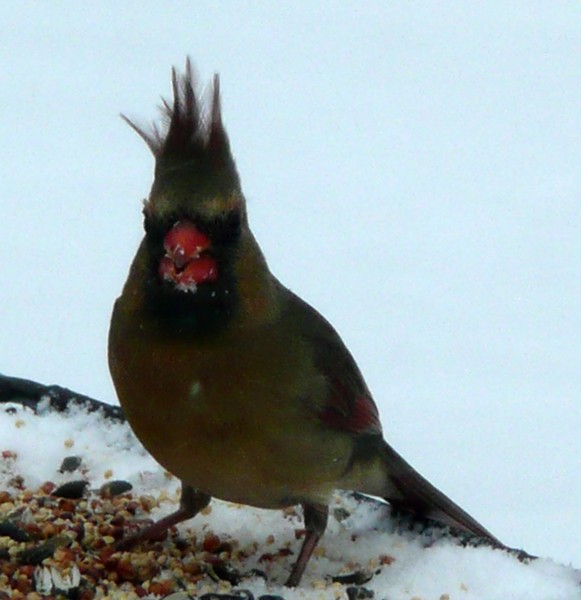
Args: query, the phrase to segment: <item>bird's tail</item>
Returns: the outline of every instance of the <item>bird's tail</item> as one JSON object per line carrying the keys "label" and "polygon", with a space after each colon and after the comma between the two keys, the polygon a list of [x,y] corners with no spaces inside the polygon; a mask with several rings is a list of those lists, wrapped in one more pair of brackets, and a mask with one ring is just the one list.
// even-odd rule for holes
{"label": "bird's tail", "polygon": [[385,442],[383,454],[390,480],[390,491],[384,498],[396,509],[401,510],[442,523],[458,530],[464,531],[487,540],[494,546],[505,548],[503,544],[476,520],[434,486],[414,469],[390,446]]}

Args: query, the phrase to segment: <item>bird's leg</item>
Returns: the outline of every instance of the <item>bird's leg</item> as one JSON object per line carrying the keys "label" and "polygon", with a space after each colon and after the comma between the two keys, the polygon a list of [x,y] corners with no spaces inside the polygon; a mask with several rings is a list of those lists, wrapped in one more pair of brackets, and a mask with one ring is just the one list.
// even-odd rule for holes
{"label": "bird's leg", "polygon": [[303,505],[305,526],[306,532],[304,541],[297,560],[285,585],[288,587],[296,587],[299,583],[308,562],[316,546],[323,534],[326,528],[328,519],[328,507],[321,504],[310,504],[304,503]]}
{"label": "bird's leg", "polygon": [[192,487],[182,482],[180,502],[179,508],[175,511],[167,516],[138,532],[119,541],[115,546],[115,550],[126,550],[130,548],[134,545],[145,540],[155,538],[173,526],[178,524],[193,517],[209,504],[211,496]]}

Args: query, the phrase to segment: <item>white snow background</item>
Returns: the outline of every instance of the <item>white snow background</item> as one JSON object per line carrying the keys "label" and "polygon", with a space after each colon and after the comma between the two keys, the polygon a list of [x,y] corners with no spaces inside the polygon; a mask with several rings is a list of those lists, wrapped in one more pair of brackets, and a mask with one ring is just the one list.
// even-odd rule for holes
{"label": "white snow background", "polygon": [[[452,3],[396,1],[392,2],[294,3],[285,7],[266,3],[13,3],[4,5],[0,22],[0,207],[3,221],[0,239],[0,372],[48,383],[57,383],[108,402],[116,402],[106,366],[106,338],[110,311],[141,235],[141,200],[149,191],[153,161],[145,145],[117,117],[119,111],[146,123],[155,117],[159,96],[170,94],[169,69],[191,55],[205,83],[215,70],[221,74],[224,116],[249,206],[251,223],[275,274],[329,318],[355,355],[379,406],[387,439],[421,472],[506,543],[580,568],[581,358],[581,6],[577,1]],[[454,556],[443,571],[459,569],[460,558]],[[408,573],[428,568],[421,560]]]}

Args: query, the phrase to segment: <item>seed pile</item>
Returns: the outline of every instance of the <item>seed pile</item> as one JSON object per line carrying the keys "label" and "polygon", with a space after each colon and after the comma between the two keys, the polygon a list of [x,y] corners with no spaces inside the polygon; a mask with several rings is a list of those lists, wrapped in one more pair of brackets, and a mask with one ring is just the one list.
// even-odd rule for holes
{"label": "seed pile", "polygon": [[[199,537],[192,532],[182,538],[174,528],[164,539],[150,541],[127,552],[115,551],[115,542],[152,522],[150,512],[168,497],[161,494],[158,498],[148,495],[134,496],[124,481],[110,481],[95,491],[88,491],[86,481],[72,481],[57,487],[53,482],[46,482],[36,490],[25,489],[22,480],[15,478],[12,482],[12,491],[0,491],[0,600],[42,600],[48,598],[86,600],[111,598],[129,600],[140,598],[174,598],[200,597],[210,592],[212,600],[219,600],[221,594],[227,599],[253,600],[249,591],[239,588],[245,576],[266,576],[259,569],[243,573],[241,566],[245,559],[258,552],[258,543],[242,549],[235,539],[224,539],[208,529]],[[357,599],[370,597],[365,587],[344,585],[363,582],[349,580],[324,583],[335,588],[337,597]],[[284,561],[293,552],[287,547],[277,548],[273,537],[269,542],[273,550],[258,556],[258,563],[267,567],[274,561]]]}
{"label": "seed pile", "polygon": [[[219,553],[207,551],[204,540],[199,541],[194,537],[188,540],[176,539],[170,544],[153,542],[129,552],[116,552],[114,546],[116,541],[152,521],[147,515],[160,501],[150,496],[134,497],[130,494],[113,495],[109,492],[111,485],[87,496],[71,497],[85,488],[84,482],[66,484],[59,489],[50,481],[35,490],[22,490],[12,493],[6,491],[0,492],[0,593],[0,599],[39,598],[50,596],[90,600],[107,596],[122,598],[117,592],[126,592],[125,598],[141,598],[150,595],[165,596],[175,590],[187,590],[206,576],[208,566],[221,558]],[[226,548],[212,541],[211,546],[216,550]]]}

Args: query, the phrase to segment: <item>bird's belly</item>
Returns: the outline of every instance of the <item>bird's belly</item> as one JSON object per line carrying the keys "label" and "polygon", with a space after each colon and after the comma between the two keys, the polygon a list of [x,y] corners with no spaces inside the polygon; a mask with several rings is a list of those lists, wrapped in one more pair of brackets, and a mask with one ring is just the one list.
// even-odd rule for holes
{"label": "bird's belly", "polygon": [[[232,341],[222,344],[195,345],[170,339],[162,343],[146,330],[118,332],[111,344],[111,365],[118,395],[130,424],[143,445],[162,466],[186,483],[218,498],[268,508],[281,507],[305,500],[320,501],[327,498],[348,467],[352,448],[349,435],[324,430],[316,415],[301,401],[311,393],[310,377],[297,378],[295,373],[308,371],[310,367],[302,362],[302,354],[283,338],[273,345],[270,333],[263,339]],[[142,351],[153,346],[155,351]],[[128,338],[134,341],[126,346]]]}
{"label": "bird's belly", "polygon": [[[277,508],[297,503],[303,500],[322,501],[327,499],[345,464],[342,448],[337,447],[335,435],[326,441],[325,434],[309,435],[303,430],[296,431],[289,426],[289,414],[274,408],[267,414],[257,413],[249,405],[245,410],[229,411],[218,402],[208,398],[209,401],[190,402],[180,409],[162,414],[158,410],[156,419],[146,422],[142,413],[133,426],[137,435],[157,461],[182,481],[215,497],[225,500],[267,508]],[[234,400],[241,402],[243,397]]]}

